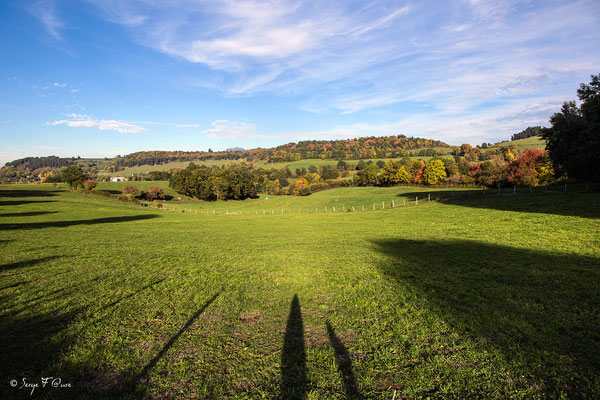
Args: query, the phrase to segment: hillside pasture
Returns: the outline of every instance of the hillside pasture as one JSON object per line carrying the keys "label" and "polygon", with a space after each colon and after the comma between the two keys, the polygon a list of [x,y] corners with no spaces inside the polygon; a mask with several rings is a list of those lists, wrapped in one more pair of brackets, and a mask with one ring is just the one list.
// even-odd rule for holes
{"label": "hillside pasture", "polygon": [[[594,398],[600,391],[600,209],[599,194],[576,191],[519,192],[457,198],[377,211],[271,215],[211,215],[161,211],[107,198],[68,191],[48,185],[0,185],[0,334],[3,338],[1,398],[222,398],[226,399],[293,398],[328,399],[359,398],[381,399],[402,398]],[[424,189],[408,188],[346,188],[317,193],[310,196],[260,199],[218,205],[240,209],[253,202],[295,202],[294,207],[409,198]],[[60,377],[70,388],[37,387],[31,397],[28,389],[9,386],[10,380],[38,381],[40,376]]]}

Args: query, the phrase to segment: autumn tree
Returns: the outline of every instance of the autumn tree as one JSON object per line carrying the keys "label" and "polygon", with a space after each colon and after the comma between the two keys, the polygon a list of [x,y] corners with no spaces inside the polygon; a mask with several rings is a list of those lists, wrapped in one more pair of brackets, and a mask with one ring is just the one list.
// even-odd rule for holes
{"label": "autumn tree", "polygon": [[300,195],[304,196],[310,194],[309,183],[306,179],[302,178],[301,178],[296,181],[294,186],[293,193],[295,195]]}
{"label": "autumn tree", "polygon": [[390,160],[384,166],[381,171],[381,174],[379,178],[380,184],[384,186],[390,186],[402,183],[409,183],[409,177],[408,173],[405,168],[400,161]]}
{"label": "autumn tree", "polygon": [[426,165],[423,171],[422,178],[421,177],[422,183],[430,185],[434,185],[442,182],[446,176],[445,166],[442,160],[438,159],[431,159]]}
{"label": "autumn tree", "polygon": [[553,180],[553,170],[551,162],[546,152],[540,149],[527,149],[520,157],[509,164],[507,168],[507,181],[518,186],[537,186],[541,184],[550,184]]}

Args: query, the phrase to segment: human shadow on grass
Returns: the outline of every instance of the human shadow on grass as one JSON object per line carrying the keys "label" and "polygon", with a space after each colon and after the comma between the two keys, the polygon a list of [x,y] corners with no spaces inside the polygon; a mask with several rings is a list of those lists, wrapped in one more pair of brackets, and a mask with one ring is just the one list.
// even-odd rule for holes
{"label": "human shadow on grass", "polygon": [[26,223],[0,224],[0,230],[25,230],[40,229],[58,227],[66,227],[80,225],[90,225],[110,223],[128,222],[156,218],[159,216],[155,214],[143,214],[141,215],[128,216],[99,218],[82,220],[62,221],[32,222]]}
{"label": "human shadow on grass", "polygon": [[474,337],[493,348],[499,349],[510,363],[515,366],[521,375],[532,376],[537,383],[541,382],[544,396],[555,397],[562,391],[573,397],[592,396],[594,382],[600,380],[600,325],[600,258],[524,249],[466,240],[415,240],[393,239],[374,241],[375,248],[388,257],[388,262],[380,266],[382,272],[408,290],[414,290],[416,297],[426,301],[426,306],[467,337]]}
{"label": "human shadow on grass", "polygon": [[335,357],[342,380],[347,399],[360,399],[361,397],[357,387],[356,381],[352,367],[351,357],[343,343],[335,333],[334,329],[328,320],[326,324],[329,340],[332,347],[335,353]]}
{"label": "human shadow on grass", "polygon": [[284,339],[281,358],[281,393],[282,399],[300,400],[305,398],[307,393],[307,377],[306,356],[303,321],[298,297],[295,293],[292,300],[288,317]]}
{"label": "human shadow on grass", "polygon": [[35,211],[33,212],[27,212],[7,213],[0,213],[0,217],[20,217],[37,216],[41,215],[54,214],[59,212],[57,211]]}
{"label": "human shadow on grass", "polygon": [[425,204],[429,198],[433,201],[441,201],[450,204],[465,207],[531,213],[551,214],[589,218],[600,218],[600,194],[596,193],[587,194],[577,193],[563,193],[553,190],[545,192],[543,188],[536,188],[538,193],[529,194],[528,189],[520,188],[514,196],[511,188],[503,188],[500,196],[496,190],[435,190],[437,189],[401,193],[396,196],[403,199],[403,203],[398,203],[396,207],[402,204],[415,205],[416,198],[418,198],[418,204]]}

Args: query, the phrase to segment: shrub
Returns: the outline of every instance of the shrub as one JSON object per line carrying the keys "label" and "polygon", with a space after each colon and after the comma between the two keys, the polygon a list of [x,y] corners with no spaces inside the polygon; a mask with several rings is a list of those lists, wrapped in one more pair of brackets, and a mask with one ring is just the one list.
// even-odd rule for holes
{"label": "shrub", "polygon": [[82,185],[83,185],[84,190],[90,192],[97,187],[98,183],[97,181],[91,180],[87,179],[89,180],[85,180]]}
{"label": "shrub", "polygon": [[161,187],[157,186],[153,186],[148,189],[148,190],[146,194],[147,199],[149,200],[160,199],[164,200],[165,198],[164,191]]}
{"label": "shrub", "polygon": [[131,198],[136,196],[139,194],[139,190],[136,186],[130,185],[128,185],[123,188],[122,193],[128,197],[129,198]]}

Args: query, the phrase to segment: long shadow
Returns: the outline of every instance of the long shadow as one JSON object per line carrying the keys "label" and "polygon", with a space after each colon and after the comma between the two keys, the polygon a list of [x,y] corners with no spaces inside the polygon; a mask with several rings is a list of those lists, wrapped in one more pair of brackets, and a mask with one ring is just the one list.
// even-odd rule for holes
{"label": "long shadow", "polygon": [[333,348],[335,353],[335,357],[345,390],[346,398],[351,399],[357,399],[361,398],[360,394],[357,387],[355,378],[352,367],[351,357],[343,343],[336,335],[334,329],[328,320],[326,324],[330,343]]}
{"label": "long shadow", "polygon": [[0,206],[11,206],[27,204],[36,203],[46,203],[55,202],[55,200],[3,200],[1,201],[0,202]]}
{"label": "long shadow", "polygon": [[307,392],[307,378],[306,355],[303,324],[301,310],[297,295],[295,294],[292,300],[288,317],[284,339],[281,358],[281,393],[282,399],[305,399]]}
{"label": "long shadow", "polygon": [[38,222],[24,223],[0,224],[0,230],[23,230],[40,229],[56,227],[66,227],[80,225],[89,225],[109,223],[116,223],[150,219],[159,217],[155,214],[144,214],[142,215],[115,217],[109,217],[92,219],[69,221],[58,221]]}
{"label": "long shadow", "polygon": [[56,259],[62,256],[49,256],[36,259],[16,262],[2,265],[0,265],[0,273],[2,272],[20,268],[29,267],[41,263]]}
{"label": "long shadow", "polygon": [[600,380],[600,289],[600,258],[522,249],[479,242],[460,240],[427,241],[397,239],[374,241],[375,247],[389,258],[389,262],[380,266],[382,272],[409,290],[414,290],[417,298],[426,299],[425,305],[456,329],[462,332],[468,337],[475,337],[493,348],[499,349],[521,375],[533,377],[542,386],[545,396],[558,398],[561,390],[574,397],[587,396],[593,397],[593,385]]}
{"label": "long shadow", "polygon": [[499,196],[497,190],[442,190],[436,189],[402,193],[396,196],[405,199],[407,203],[414,205],[416,196],[420,204],[426,203],[430,195],[431,201],[436,200],[459,206],[477,208],[530,213],[538,213],[591,218],[600,218],[600,193],[566,193],[544,188],[535,188],[533,194],[529,194],[529,188],[519,188],[516,194],[512,194],[512,188],[503,188]]}
{"label": "long shadow", "polygon": [[62,192],[61,190],[51,190],[29,189],[22,190],[18,189],[13,190],[0,190],[0,197],[45,197],[56,196],[55,193]]}
{"label": "long shadow", "polygon": [[[96,276],[96,277],[89,279],[83,281],[73,285],[63,287],[43,294],[25,301],[20,302],[19,304],[21,307],[7,312],[0,315],[0,320],[7,317],[16,315],[33,307],[30,304],[42,299],[46,302],[50,300],[55,300],[61,297],[66,296],[70,294],[77,288],[79,288],[91,282],[97,281],[101,276]],[[42,292],[38,291],[33,294]]]}
{"label": "long shadow", "polygon": [[0,291],[11,288],[17,287],[31,282],[32,281],[20,281],[22,282],[17,282],[12,284],[1,287],[0,286]]}
{"label": "long shadow", "polygon": [[141,288],[136,291],[131,293],[116,300],[99,308],[99,310],[104,310],[108,308],[112,307],[127,299],[132,297],[164,281],[167,278],[163,278],[158,280],[157,280]]}
{"label": "long shadow", "polygon": [[133,384],[136,384],[143,380],[166,353],[183,333],[187,330],[206,309],[216,300],[220,293],[217,293],[206,302],[197,312],[193,314],[177,333],[173,336],[142,370],[139,374],[137,374],[133,380]]}
{"label": "long shadow", "polygon": [[1,212],[0,217],[21,217],[36,216],[50,214],[58,213],[58,211],[33,211],[35,212],[30,212],[10,213],[2,213]]}

